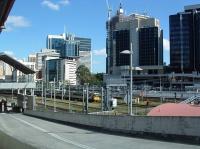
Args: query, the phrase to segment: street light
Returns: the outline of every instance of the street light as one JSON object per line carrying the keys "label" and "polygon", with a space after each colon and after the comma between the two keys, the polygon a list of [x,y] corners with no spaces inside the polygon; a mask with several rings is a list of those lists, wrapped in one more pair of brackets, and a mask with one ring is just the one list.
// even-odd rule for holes
{"label": "street light", "polygon": [[[132,81],[133,83],[132,74],[133,76],[132,71],[132,66],[133,68],[132,64],[133,66],[132,61],[133,52],[132,49],[132,41],[130,44],[130,52],[129,50],[125,50],[119,53],[124,54],[129,54],[130,56],[130,113],[128,114],[132,115]],[[128,103],[129,105],[129,102]]]}
{"label": "street light", "polygon": [[[130,93],[129,91],[130,95],[130,100],[129,98],[130,102],[130,113],[128,114],[133,115],[132,110],[133,112],[132,107],[132,91],[133,77],[132,68],[133,70],[133,54],[132,45],[132,41],[130,44],[130,52],[129,50],[125,50],[119,53],[122,54],[129,54],[130,56],[130,70],[129,68],[130,72]],[[134,70],[143,70],[139,67],[134,67]],[[129,102],[128,103],[129,105]]]}

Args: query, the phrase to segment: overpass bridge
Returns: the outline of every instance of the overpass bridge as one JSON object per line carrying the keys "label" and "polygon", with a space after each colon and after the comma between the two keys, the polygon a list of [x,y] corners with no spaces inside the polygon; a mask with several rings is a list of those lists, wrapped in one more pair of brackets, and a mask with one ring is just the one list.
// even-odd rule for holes
{"label": "overpass bridge", "polygon": [[[36,88],[36,84],[37,83],[33,82],[33,74],[36,72],[31,69],[18,61],[10,56],[4,53],[0,53],[0,61],[2,61],[8,64],[13,68],[12,73],[12,80],[10,81],[5,80],[1,80],[0,85],[0,90],[15,90],[17,89],[19,93],[21,89],[24,93],[26,93],[26,89],[31,90],[32,93],[35,88]],[[27,79],[22,81],[25,81],[23,82],[19,82],[16,75],[16,70],[18,70],[22,72],[23,74],[27,76]]]}

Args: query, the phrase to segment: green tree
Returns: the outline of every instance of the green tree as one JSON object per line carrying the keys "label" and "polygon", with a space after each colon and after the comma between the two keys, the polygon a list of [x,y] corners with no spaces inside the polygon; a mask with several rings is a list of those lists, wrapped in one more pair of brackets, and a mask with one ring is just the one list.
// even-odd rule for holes
{"label": "green tree", "polygon": [[88,68],[84,65],[80,65],[77,69],[76,73],[77,77],[78,80],[80,85],[84,85],[84,83],[90,83],[91,78],[91,74]]}

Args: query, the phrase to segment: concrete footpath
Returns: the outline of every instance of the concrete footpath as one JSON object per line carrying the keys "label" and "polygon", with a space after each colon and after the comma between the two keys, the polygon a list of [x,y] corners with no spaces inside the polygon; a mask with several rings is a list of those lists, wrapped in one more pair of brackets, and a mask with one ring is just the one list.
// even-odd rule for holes
{"label": "concrete footpath", "polygon": [[200,122],[200,117],[160,117],[138,116],[119,116],[97,115],[92,115],[72,113],[62,112],[55,112],[47,111],[49,112],[41,111],[27,111],[23,114],[27,115],[41,118],[46,119],[51,121],[55,121],[63,123],[68,123],[73,124],[90,127],[93,127],[104,130],[109,130],[113,132],[120,132],[128,134],[135,135],[140,137],[147,136],[158,138],[167,139],[200,144],[200,128],[199,130]]}

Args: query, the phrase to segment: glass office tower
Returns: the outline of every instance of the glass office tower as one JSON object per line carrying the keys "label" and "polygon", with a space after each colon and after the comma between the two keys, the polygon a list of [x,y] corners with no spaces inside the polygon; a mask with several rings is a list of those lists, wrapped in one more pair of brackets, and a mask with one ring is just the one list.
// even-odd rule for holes
{"label": "glass office tower", "polygon": [[139,29],[139,65],[142,66],[148,66],[159,65],[163,65],[163,31],[161,30],[157,27],[145,27]]}
{"label": "glass office tower", "polygon": [[57,53],[59,53],[61,58],[74,57],[78,57],[79,55],[79,41],[75,40],[73,35],[69,34],[64,34],[62,35],[48,35],[47,40],[47,49],[55,49]]}
{"label": "glass office tower", "polygon": [[199,49],[200,42],[199,38],[200,34],[200,5],[194,5],[190,6],[185,6],[185,11],[183,12],[178,13],[169,17],[170,31],[170,65],[173,71],[176,72],[186,72],[190,73],[193,71],[200,71],[200,59],[199,61],[200,53],[200,47]]}

